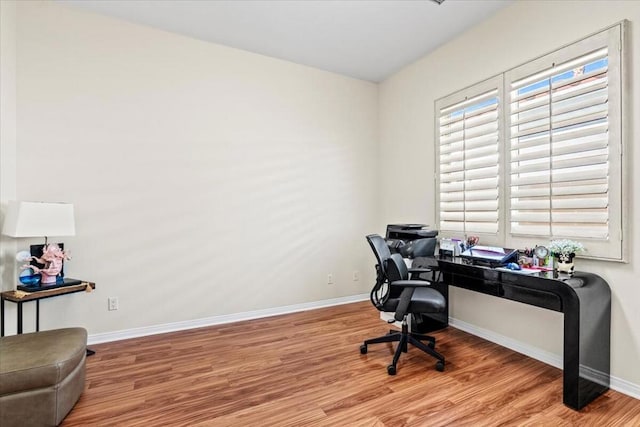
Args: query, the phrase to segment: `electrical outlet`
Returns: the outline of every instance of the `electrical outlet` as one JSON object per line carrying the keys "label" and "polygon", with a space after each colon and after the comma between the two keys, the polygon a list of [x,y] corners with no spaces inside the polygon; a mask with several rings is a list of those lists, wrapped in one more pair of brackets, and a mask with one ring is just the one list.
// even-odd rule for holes
{"label": "electrical outlet", "polygon": [[353,270],[353,281],[359,281],[359,271],[355,270],[354,272]]}
{"label": "electrical outlet", "polygon": [[327,279],[327,284],[332,284],[334,283],[333,279],[333,275],[332,274],[328,274]]}
{"label": "electrical outlet", "polygon": [[113,311],[118,310],[119,306],[118,299],[117,297],[109,297],[108,300],[108,309],[109,311]]}

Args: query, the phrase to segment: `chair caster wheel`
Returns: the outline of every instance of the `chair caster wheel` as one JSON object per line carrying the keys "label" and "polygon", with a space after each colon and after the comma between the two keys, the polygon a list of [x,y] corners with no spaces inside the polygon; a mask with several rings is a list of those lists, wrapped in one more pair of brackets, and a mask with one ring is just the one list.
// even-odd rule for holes
{"label": "chair caster wheel", "polygon": [[396,373],[396,366],[392,365],[388,365],[387,367],[387,371],[389,375],[395,375]]}
{"label": "chair caster wheel", "polygon": [[436,364],[436,370],[443,373],[445,365],[443,361],[438,361]]}
{"label": "chair caster wheel", "polygon": [[360,346],[360,353],[363,354],[367,354],[368,348],[367,350],[367,346],[368,345],[364,344]]}

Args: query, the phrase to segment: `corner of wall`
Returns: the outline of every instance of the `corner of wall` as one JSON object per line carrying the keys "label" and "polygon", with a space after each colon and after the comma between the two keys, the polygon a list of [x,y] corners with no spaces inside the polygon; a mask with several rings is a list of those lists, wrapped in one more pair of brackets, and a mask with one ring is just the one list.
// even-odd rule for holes
{"label": "corner of wall", "polygon": [[[0,153],[0,226],[4,223],[4,219],[7,201],[16,198],[16,30],[17,6],[16,1],[10,0],[2,0],[0,4]],[[16,245],[14,241],[4,236],[0,236],[0,290],[13,285],[15,274],[15,263],[13,256],[16,250]]]}

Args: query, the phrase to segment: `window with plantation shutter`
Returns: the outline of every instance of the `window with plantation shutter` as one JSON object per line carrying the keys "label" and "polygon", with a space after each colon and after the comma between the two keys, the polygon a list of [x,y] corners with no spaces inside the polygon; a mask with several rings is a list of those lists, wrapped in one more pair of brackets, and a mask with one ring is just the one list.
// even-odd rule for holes
{"label": "window with plantation shutter", "polygon": [[436,218],[442,236],[449,237],[480,236],[482,243],[518,248],[544,245],[555,239],[579,240],[587,249],[583,256],[620,261],[625,259],[623,232],[625,228],[626,190],[623,167],[623,114],[627,114],[624,107],[623,54],[625,29],[628,24],[624,22],[485,81],[436,101]]}
{"label": "window with plantation shutter", "polygon": [[486,233],[496,235],[499,229],[500,199],[499,189],[500,185],[500,109],[501,79],[494,79],[453,95],[437,102],[439,131],[437,141],[438,150],[439,214],[439,227],[441,231],[449,231],[461,235]]}
{"label": "window with plantation shutter", "polygon": [[621,258],[621,212],[620,67],[620,33],[618,27],[591,37],[506,73],[505,81],[507,97],[505,112],[506,120],[507,196],[509,236],[517,241],[528,237],[545,239],[568,238],[584,242],[590,256],[608,258]]}

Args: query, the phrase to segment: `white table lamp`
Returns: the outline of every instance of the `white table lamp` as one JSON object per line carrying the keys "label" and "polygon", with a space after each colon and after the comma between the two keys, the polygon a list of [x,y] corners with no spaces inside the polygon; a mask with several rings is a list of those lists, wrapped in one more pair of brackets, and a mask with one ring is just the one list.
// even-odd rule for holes
{"label": "white table lamp", "polygon": [[39,202],[15,201],[10,201],[8,207],[2,231],[2,234],[12,237],[45,237],[45,244],[47,244],[47,238],[53,236],[75,236],[75,225],[73,204],[67,203]]}
{"label": "white table lamp", "polygon": [[[31,255],[26,258],[19,253],[17,259],[21,261],[33,260],[30,269],[28,264],[22,267],[25,271],[19,276],[22,283],[31,283],[38,279],[43,284],[52,284],[57,282],[58,278],[62,276],[63,261],[69,257],[57,244],[47,244],[48,237],[55,236],[75,236],[74,205],[66,203],[10,201],[8,207],[2,231],[3,235],[17,238],[36,237],[45,237],[45,243],[42,247],[42,253],[34,257],[33,245]],[[40,274],[34,276],[34,272]]]}

